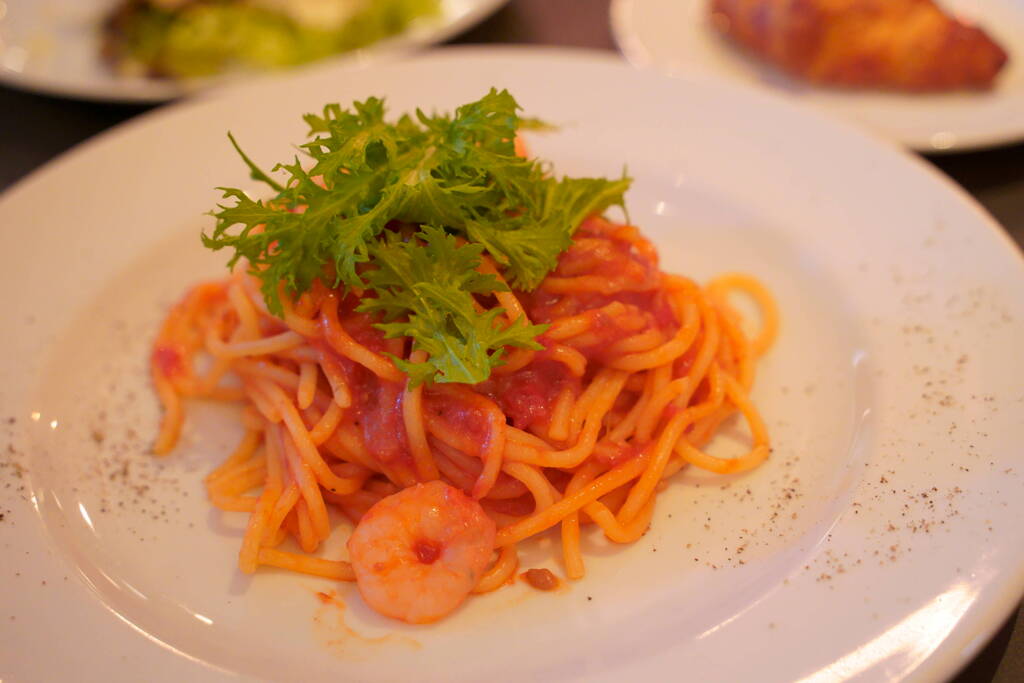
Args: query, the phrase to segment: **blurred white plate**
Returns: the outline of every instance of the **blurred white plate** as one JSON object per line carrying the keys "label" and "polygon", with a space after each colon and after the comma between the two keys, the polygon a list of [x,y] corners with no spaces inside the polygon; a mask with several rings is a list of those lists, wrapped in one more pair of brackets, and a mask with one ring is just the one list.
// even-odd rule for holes
{"label": "blurred white plate", "polygon": [[847,91],[817,87],[801,82],[750,56],[719,36],[708,21],[708,0],[612,0],[612,24],[615,40],[629,61],[637,66],[658,68],[674,73],[689,73],[770,90],[862,124],[896,142],[922,152],[939,153],[989,147],[1024,139],[1024,2],[1020,0],[940,0],[942,5],[976,21],[1008,52],[1009,59],[991,92],[960,92],[945,94],[909,94],[863,91]]}
{"label": "blurred white plate", "polygon": [[[968,661],[1017,603],[1024,588],[1024,502],[1022,488],[1024,271],[1020,254],[978,205],[927,165],[851,129],[751,90],[639,72],[610,56],[554,50],[451,49],[410,61],[361,69],[324,66],[165,108],[89,141],[19,184],[0,199],[0,282],[7,293],[0,374],[0,493],[0,659],[10,680],[221,680],[236,676],[283,680],[668,680],[684,674],[694,680],[938,680]],[[703,280],[725,270],[751,271],[776,291],[783,314],[782,336],[760,366],[754,394],[773,436],[774,455],[746,477],[718,478],[683,472],[660,498],[650,532],[634,545],[611,547],[587,533],[587,578],[551,595],[518,584],[472,600],[440,624],[417,628],[386,620],[365,608],[353,586],[273,571],[241,576],[235,562],[246,515],[212,511],[201,480],[239,436],[236,417],[214,406],[193,403],[180,449],[162,460],[147,454],[159,415],[146,370],[147,348],[167,307],[198,279],[224,274],[225,254],[205,252],[197,239],[223,184],[259,191],[224,137],[229,128],[259,164],[289,158],[306,131],[299,116],[330,101],[385,95],[394,114],[416,107],[447,109],[479,97],[491,86],[509,87],[529,114],[563,125],[558,133],[530,136],[531,147],[564,174],[618,175],[626,163],[636,182],[627,199],[632,219],[656,242],[665,268]],[[551,537],[523,545],[523,564],[562,571]],[[320,603],[315,592],[336,590],[346,609]]]}
{"label": "blurred white plate", "polygon": [[[87,99],[133,102],[157,102],[172,99],[229,81],[263,76],[255,73],[241,74],[179,82],[142,76],[129,77],[115,73],[100,56],[101,24],[111,9],[124,0],[0,0],[0,83],[48,94]],[[439,16],[415,22],[406,32],[364,48],[330,57],[328,61],[345,61],[365,65],[383,57],[391,57],[448,40],[483,20],[508,0],[440,0],[441,11]]]}

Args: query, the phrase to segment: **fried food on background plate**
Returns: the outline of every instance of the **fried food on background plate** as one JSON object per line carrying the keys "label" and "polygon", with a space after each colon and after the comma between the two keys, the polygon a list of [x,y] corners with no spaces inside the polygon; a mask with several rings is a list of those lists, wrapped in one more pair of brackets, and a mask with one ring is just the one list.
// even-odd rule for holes
{"label": "fried food on background plate", "polygon": [[947,14],[931,0],[712,0],[710,7],[712,22],[717,30],[760,57],[791,74],[817,84],[854,88],[871,88],[919,92],[990,88],[1007,59],[1007,53],[982,30]]}

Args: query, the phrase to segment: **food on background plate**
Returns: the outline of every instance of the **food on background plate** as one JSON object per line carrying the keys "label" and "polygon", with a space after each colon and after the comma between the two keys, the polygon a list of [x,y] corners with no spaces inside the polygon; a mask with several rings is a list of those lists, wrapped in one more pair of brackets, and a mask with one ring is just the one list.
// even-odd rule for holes
{"label": "food on background plate", "polygon": [[283,68],[313,61],[338,53],[357,49],[403,32],[418,20],[438,15],[440,7],[439,0],[125,0],[110,13],[103,27],[103,55],[119,73],[174,78],[204,77],[227,71]]}
{"label": "food on background plate", "polygon": [[946,13],[931,0],[712,0],[710,7],[712,23],[717,30],[741,46],[792,75],[817,84],[853,88],[872,88],[920,92],[990,88],[1007,60],[1006,52],[981,29]]}
{"label": "food on background plate", "polygon": [[[564,571],[569,580],[584,577],[580,533],[599,531],[614,543],[632,543],[647,531],[662,482],[687,465],[727,474],[754,469],[769,456],[769,434],[749,396],[758,358],[771,346],[777,327],[776,305],[764,287],[746,274],[725,274],[705,285],[660,271],[655,247],[634,226],[605,218],[603,212],[622,203],[630,179],[554,177],[545,163],[516,153],[518,131],[528,124],[510,93],[494,90],[450,115],[416,112],[389,123],[383,101],[375,98],[305,116],[312,140],[301,146],[310,159],[283,163],[266,173],[232,141],[253,176],[274,192],[266,202],[227,188],[206,247],[234,249],[229,277],[195,286],[172,308],[154,343],[150,371],[165,411],[154,451],[167,454],[179,439],[185,396],[239,402],[245,434],[236,450],[205,479],[211,503],[223,510],[250,513],[238,563],[246,574],[268,565],[356,583],[366,603],[380,613],[412,623],[434,622],[457,608],[469,594],[493,591],[517,577],[519,543],[557,527]],[[724,422],[737,414],[750,426],[750,451],[733,458],[716,457],[703,450]],[[728,297],[746,295],[761,307],[759,330],[751,337]],[[349,532],[347,560],[316,555],[329,535]],[[538,568],[528,583],[550,589],[558,580]]]}

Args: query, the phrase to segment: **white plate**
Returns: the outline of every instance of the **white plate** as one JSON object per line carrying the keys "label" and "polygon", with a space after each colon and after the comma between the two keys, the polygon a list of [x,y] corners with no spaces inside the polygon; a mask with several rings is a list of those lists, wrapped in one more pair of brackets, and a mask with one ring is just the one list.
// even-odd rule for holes
{"label": "white plate", "polygon": [[[1024,333],[1024,264],[1006,236],[972,200],[925,164],[849,128],[750,90],[638,72],[610,57],[554,50],[454,49],[371,69],[324,67],[160,110],[91,141],[30,177],[0,199],[0,277],[7,295],[0,376],[0,425],[10,445],[0,456],[0,657],[11,680],[216,680],[234,675],[293,680],[409,680],[670,679],[767,681],[910,678],[930,681],[951,674],[981,647],[1019,600],[1024,586],[1024,501],[1020,460],[1024,382],[1019,350]],[[420,107],[446,109],[478,97],[493,85],[510,88],[528,113],[563,125],[560,133],[531,136],[530,145],[563,173],[617,175],[625,163],[636,180],[628,198],[631,216],[657,243],[666,269],[703,279],[724,270],[749,270],[776,291],[784,316],[781,337],[760,368],[755,394],[774,438],[774,456],[753,474],[729,479],[685,474],[660,497],[651,531],[635,545],[611,548],[589,536],[587,578],[554,595],[517,585],[473,600],[440,624],[416,628],[388,621],[364,608],[353,587],[269,570],[243,578],[234,565],[245,514],[215,512],[205,503],[201,479],[238,436],[234,417],[211,406],[192,405],[183,445],[164,460],[146,454],[159,412],[146,373],[147,348],[164,311],[192,282],[223,273],[224,255],[204,252],[197,236],[222,184],[257,190],[224,137],[229,128],[253,158],[264,164],[290,156],[305,131],[299,115],[332,100],[386,95],[394,113]],[[549,540],[526,546],[524,565],[561,569]],[[335,589],[348,608],[321,605],[314,592]]]}
{"label": "white plate", "polygon": [[751,57],[720,37],[712,28],[707,16],[708,0],[612,0],[613,35],[622,52],[634,65],[659,68],[671,72],[699,73],[710,78],[753,86],[785,94],[793,99],[862,124],[895,141],[921,152],[938,153],[988,147],[1024,139],[1024,2],[1020,0],[941,0],[942,5],[978,22],[1008,51],[1009,59],[991,92],[960,92],[948,94],[911,94],[847,91],[816,87],[794,80],[774,68]]}
{"label": "white plate", "polygon": [[[89,99],[134,102],[157,102],[172,99],[232,80],[260,77],[260,74],[245,74],[180,82],[144,77],[129,77],[116,74],[100,57],[101,34],[100,25],[111,9],[124,0],[0,0],[0,83],[48,94]],[[361,49],[331,57],[330,61],[344,61],[365,64],[443,42],[472,27],[502,6],[508,0],[441,0],[440,16],[414,23],[406,32]]]}

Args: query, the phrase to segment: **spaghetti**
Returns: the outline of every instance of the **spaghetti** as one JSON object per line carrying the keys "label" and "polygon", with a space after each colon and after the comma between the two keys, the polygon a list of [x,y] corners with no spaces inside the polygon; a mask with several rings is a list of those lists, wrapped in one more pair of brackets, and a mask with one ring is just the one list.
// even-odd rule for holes
{"label": "spaghetti", "polygon": [[[330,288],[320,279],[298,297],[279,290],[283,316],[269,313],[252,271],[238,266],[228,279],[197,285],[170,311],[152,350],[152,379],[165,411],[154,451],[167,454],[177,443],[184,419],[182,398],[201,397],[240,403],[245,434],[234,452],[205,479],[210,502],[220,509],[250,514],[239,555],[239,568],[249,574],[266,565],[344,581],[358,578],[351,563],[313,555],[338,526],[336,510],[357,525],[380,502],[423,482],[440,480],[470,496],[498,528],[486,550],[490,564],[466,591],[492,592],[515,576],[518,544],[557,527],[565,573],[571,580],[584,577],[581,530],[592,524],[614,543],[630,543],[642,536],[650,523],[661,482],[688,465],[727,475],[755,468],[769,456],[769,434],[750,397],[757,360],[771,345],[778,327],[777,309],[767,289],[750,276],[728,273],[704,285],[659,270],[656,249],[635,228],[592,215],[583,222],[553,271],[532,291],[500,291],[474,300],[480,312],[500,307],[497,326],[524,322],[549,325],[537,340],[543,349],[506,349],[504,361],[480,384],[430,383],[413,386],[394,359],[419,363],[424,353],[404,338],[388,338],[375,326],[379,318],[355,310],[366,292]],[[703,451],[723,422],[737,413],[748,423],[752,442],[748,453],[729,460]],[[761,310],[759,333],[749,338],[728,298],[737,291],[752,298]],[[503,280],[500,266],[484,256],[479,270]],[[420,562],[436,561],[436,547],[417,547]]]}

